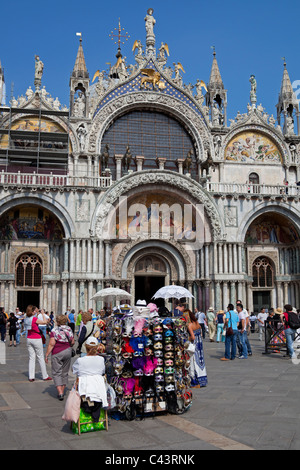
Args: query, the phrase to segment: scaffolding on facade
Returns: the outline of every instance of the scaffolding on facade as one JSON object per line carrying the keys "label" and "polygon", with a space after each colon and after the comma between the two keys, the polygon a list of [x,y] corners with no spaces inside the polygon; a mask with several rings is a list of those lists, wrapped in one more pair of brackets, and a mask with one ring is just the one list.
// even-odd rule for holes
{"label": "scaffolding on facade", "polygon": [[[14,107],[0,106],[0,115],[2,118],[0,121],[0,170],[7,172],[46,173],[67,174],[70,149],[69,146],[69,111],[53,110],[44,109],[40,107],[22,108]],[[25,125],[15,129],[13,125],[22,119],[27,121],[31,118],[35,120],[36,126]],[[54,131],[45,130],[45,120],[57,125],[52,127]],[[58,119],[62,119],[68,130],[65,133]]]}

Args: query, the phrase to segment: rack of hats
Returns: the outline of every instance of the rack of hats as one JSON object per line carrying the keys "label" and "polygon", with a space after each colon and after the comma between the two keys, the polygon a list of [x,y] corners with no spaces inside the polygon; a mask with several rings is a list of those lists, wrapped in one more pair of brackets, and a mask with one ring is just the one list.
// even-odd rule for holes
{"label": "rack of hats", "polygon": [[136,305],[134,308],[115,310],[113,315],[105,322],[105,335],[100,333],[99,337],[105,342],[107,358],[108,374],[108,380],[116,394],[116,411],[118,419],[130,419],[141,418],[158,413],[182,413],[188,410],[192,403],[191,382],[189,374],[190,357],[187,348],[189,344],[187,326],[184,318],[160,317],[155,304]]}

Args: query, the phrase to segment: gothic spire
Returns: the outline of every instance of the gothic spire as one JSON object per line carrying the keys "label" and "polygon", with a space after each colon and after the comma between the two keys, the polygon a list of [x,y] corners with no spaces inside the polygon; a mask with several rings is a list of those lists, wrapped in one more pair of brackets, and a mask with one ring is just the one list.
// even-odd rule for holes
{"label": "gothic spire", "polygon": [[277,116],[278,124],[281,125],[281,116],[283,115],[284,120],[283,123],[283,131],[284,135],[293,135],[295,129],[294,120],[296,116],[297,122],[297,130],[299,135],[300,131],[299,114],[299,104],[293,89],[291,81],[287,70],[285,58],[284,58],[284,68],[280,91],[277,106],[276,104],[277,112]]}
{"label": "gothic spire", "polygon": [[81,36],[80,37],[80,41],[76,59],[74,67],[72,74],[73,77],[80,78],[89,78],[89,74],[87,70],[84,54],[82,44],[82,37],[81,33],[76,33]]}
{"label": "gothic spire", "polygon": [[287,68],[285,58],[284,61],[284,68],[283,75],[279,97],[279,101],[283,102],[288,101],[291,103],[297,103],[297,99],[296,99]]}
{"label": "gothic spire", "polygon": [[227,90],[225,90],[223,82],[216,57],[216,53],[214,48],[213,56],[213,60],[209,82],[207,87],[206,100],[206,105],[210,110],[210,114],[211,120],[213,127],[226,126],[227,118]]}
{"label": "gothic spire", "polygon": [[209,82],[209,84],[208,84],[210,88],[215,88],[224,89],[224,85],[222,80],[218,64],[216,57],[216,53],[214,49],[213,55],[213,59],[210,77]]}

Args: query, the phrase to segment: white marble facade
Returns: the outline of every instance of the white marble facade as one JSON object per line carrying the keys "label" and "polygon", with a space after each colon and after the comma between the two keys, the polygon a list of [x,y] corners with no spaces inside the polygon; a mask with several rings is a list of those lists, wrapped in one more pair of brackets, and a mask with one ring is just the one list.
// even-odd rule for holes
{"label": "white marble facade", "polygon": [[[36,253],[42,261],[42,285],[31,290],[39,293],[38,302],[48,311],[65,312],[68,306],[77,310],[97,309],[101,304],[90,300],[95,292],[105,286],[119,286],[140,297],[136,290],[138,273],[163,283],[179,283],[189,288],[196,299],[189,306],[205,309],[212,305],[215,309],[226,308],[228,303],[240,299],[251,312],[262,302],[269,306],[282,307],[286,302],[300,308],[300,189],[296,184],[300,179],[300,138],[295,124],[294,133],[275,125],[273,117],[269,117],[262,108],[252,103],[245,114],[237,116],[228,127],[224,119],[216,120],[211,110],[219,87],[222,104],[218,100],[218,113],[224,113],[227,104],[222,83],[213,83],[212,78],[219,74],[214,54],[213,71],[208,88],[211,99],[201,99],[178,79],[178,74],[155,56],[155,34],[147,35],[145,54],[139,53],[135,65],[127,68],[126,77],[117,75],[93,86],[85,69],[85,79],[82,97],[86,107],[79,115],[73,105],[69,124],[70,150],[67,176],[60,180],[52,178],[42,185],[38,179],[30,183],[17,172],[14,178],[9,179],[4,171],[0,172],[0,217],[25,204],[46,209],[60,221],[63,231],[63,239],[46,240],[0,239],[0,300],[6,311],[14,310],[18,302],[18,292],[23,289],[16,284],[16,262],[21,253]],[[111,151],[107,167],[101,165],[103,150],[102,142],[106,132],[118,119],[134,111],[147,109],[170,116],[189,132],[194,145],[193,164],[194,172],[190,173],[182,160],[177,160],[177,166],[169,169],[163,155],[153,155],[154,164],[149,166],[141,153],[134,154],[130,170],[123,169],[122,156]],[[196,249],[188,249],[184,241],[160,235],[127,237],[126,239],[105,236],[105,229],[112,207],[117,207],[122,197],[128,197],[132,201],[146,195],[161,194],[194,205],[204,205],[205,237]],[[264,285],[257,285],[253,275],[253,264],[259,257],[270,261],[272,276]],[[36,102],[45,110],[51,106],[44,87],[19,105],[20,109],[34,107]],[[148,86],[142,86],[142,70],[150,68],[160,75],[161,87],[149,80]],[[261,232],[273,221],[276,228],[283,224],[284,234],[275,238]],[[80,70],[74,68],[71,80],[71,97],[75,101],[74,92],[80,80]],[[54,121],[67,129],[66,119],[57,116]],[[159,269],[149,268],[153,259],[162,261]],[[149,259],[148,270],[138,267],[148,255]],[[256,226],[257,237],[248,231]],[[78,53],[82,60],[82,42]]]}

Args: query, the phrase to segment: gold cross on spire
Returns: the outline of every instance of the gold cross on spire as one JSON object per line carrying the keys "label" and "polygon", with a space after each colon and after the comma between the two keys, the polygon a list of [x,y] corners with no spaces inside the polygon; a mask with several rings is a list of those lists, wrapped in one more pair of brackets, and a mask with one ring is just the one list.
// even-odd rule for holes
{"label": "gold cross on spire", "polygon": [[[109,35],[113,41],[114,40],[115,40],[115,44],[118,44],[118,51],[122,50],[121,49],[121,44],[124,44],[130,37],[131,36],[127,33],[129,32],[122,33],[126,30],[123,28],[121,28],[120,17],[119,20],[118,28],[114,28]],[[117,34],[114,33],[117,32]],[[117,38],[117,40],[114,39]]]}

